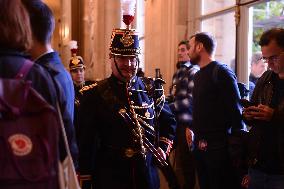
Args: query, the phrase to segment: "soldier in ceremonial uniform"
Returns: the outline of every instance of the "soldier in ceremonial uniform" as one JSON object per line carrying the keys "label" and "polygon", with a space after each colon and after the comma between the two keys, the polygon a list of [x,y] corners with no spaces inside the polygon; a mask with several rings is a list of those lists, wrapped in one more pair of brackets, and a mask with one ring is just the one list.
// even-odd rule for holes
{"label": "soldier in ceremonial uniform", "polygon": [[[74,122],[75,130],[77,141],[79,144],[79,139],[80,127],[78,122],[79,118],[78,115],[78,111],[80,104],[84,97],[84,92],[91,89],[96,86],[96,82],[92,81],[85,81],[85,67],[83,59],[81,56],[77,56],[77,51],[78,47],[77,45],[77,41],[70,41],[69,45],[70,45],[71,52],[72,56],[69,63],[69,70],[73,81],[75,93],[74,108]],[[78,175],[79,180],[81,188],[84,189],[91,189],[91,178],[90,176]]]}
{"label": "soldier in ceremonial uniform", "polygon": [[84,91],[86,91],[96,86],[96,82],[92,81],[85,81],[85,67],[83,59],[81,56],[77,56],[77,50],[78,46],[77,45],[77,41],[70,41],[70,47],[72,56],[69,63],[69,68],[71,76],[73,81],[75,93],[74,112],[74,123],[76,134],[77,140],[78,138],[79,133],[78,118],[78,110],[80,103],[81,99],[82,101]]}
{"label": "soldier in ceremonial uniform", "polygon": [[[95,189],[158,189],[160,184],[157,170],[157,166],[167,167],[168,165],[165,160],[171,148],[175,132],[176,122],[165,100],[164,91],[162,85],[164,81],[160,79],[142,78],[136,77],[136,72],[139,65],[138,55],[140,50],[137,31],[130,29],[114,29],[112,35],[110,49],[110,59],[112,71],[112,75],[108,78],[98,82],[96,86],[85,93],[85,98],[81,103],[79,112],[80,118],[80,128],[81,130],[79,140],[80,158],[80,175],[91,175]],[[173,183],[169,183],[172,189],[176,187]],[[168,175],[169,179],[173,177]]]}

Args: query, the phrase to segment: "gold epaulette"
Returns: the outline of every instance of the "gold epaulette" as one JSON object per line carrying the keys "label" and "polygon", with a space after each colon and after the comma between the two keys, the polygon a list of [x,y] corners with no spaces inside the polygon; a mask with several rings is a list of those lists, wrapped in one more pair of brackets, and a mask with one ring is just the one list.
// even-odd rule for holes
{"label": "gold epaulette", "polygon": [[82,95],[84,92],[89,90],[95,87],[96,85],[97,87],[97,83],[96,83],[82,87],[79,91]]}

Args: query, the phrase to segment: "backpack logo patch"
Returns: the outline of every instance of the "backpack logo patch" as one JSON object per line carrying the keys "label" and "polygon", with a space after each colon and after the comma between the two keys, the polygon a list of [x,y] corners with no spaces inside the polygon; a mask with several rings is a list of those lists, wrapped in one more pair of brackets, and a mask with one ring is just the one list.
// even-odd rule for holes
{"label": "backpack logo patch", "polygon": [[23,134],[13,134],[15,135],[11,135],[8,139],[9,142],[11,147],[14,154],[15,155],[19,156],[23,156],[28,155],[31,151],[33,146],[30,138],[27,136]]}

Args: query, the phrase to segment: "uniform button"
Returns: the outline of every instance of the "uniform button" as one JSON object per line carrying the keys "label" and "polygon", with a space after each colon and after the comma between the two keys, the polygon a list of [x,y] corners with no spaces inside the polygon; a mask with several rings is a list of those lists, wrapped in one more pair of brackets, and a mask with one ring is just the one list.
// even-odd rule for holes
{"label": "uniform button", "polygon": [[130,97],[132,94],[130,91],[129,93]]}
{"label": "uniform button", "polygon": [[132,81],[134,84],[136,80],[134,79]]}

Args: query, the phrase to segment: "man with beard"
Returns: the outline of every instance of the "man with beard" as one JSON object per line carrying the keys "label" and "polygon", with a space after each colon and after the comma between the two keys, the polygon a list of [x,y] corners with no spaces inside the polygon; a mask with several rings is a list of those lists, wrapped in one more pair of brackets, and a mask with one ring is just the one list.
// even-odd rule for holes
{"label": "man with beard", "polygon": [[193,98],[193,131],[195,135],[194,143],[195,145],[194,153],[197,166],[198,177],[200,186],[201,189],[231,189],[240,188],[240,183],[237,176],[235,174],[230,158],[228,147],[228,140],[229,134],[241,131],[244,126],[242,121],[240,105],[239,102],[240,96],[237,85],[235,74],[226,66],[214,60],[214,54],[216,47],[216,41],[209,33],[197,33],[191,37],[189,44],[190,45],[189,56],[192,64],[199,64],[200,70],[195,75],[194,79]]}
{"label": "man with beard", "polygon": [[160,158],[161,162],[165,160],[166,156],[170,151],[175,131],[176,123],[174,117],[165,101],[165,97],[163,93],[162,80],[159,79],[155,80],[137,77],[136,72],[139,65],[138,55],[140,50],[137,31],[130,29],[114,29],[112,35],[110,49],[110,58],[112,74],[109,78],[98,82],[97,86],[90,90],[86,91],[86,96],[82,102],[79,110],[80,128],[79,145],[80,153],[79,162],[81,175],[91,175],[95,189],[159,189],[159,179],[156,165],[155,158],[149,147],[151,143],[157,151],[154,155]]}
{"label": "man with beard", "polygon": [[187,189],[193,189],[195,185],[195,164],[193,159],[193,155],[190,149],[192,144],[193,132],[189,129],[192,125],[192,100],[193,80],[195,73],[199,70],[198,66],[191,65],[190,60],[188,55],[189,49],[189,41],[181,41],[178,46],[178,57],[177,70],[173,76],[172,85],[173,105],[171,106],[176,117],[177,123],[177,131],[175,141],[175,150],[173,156],[175,168],[176,173],[182,188]]}

